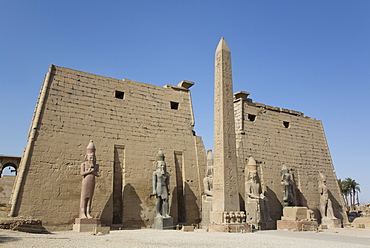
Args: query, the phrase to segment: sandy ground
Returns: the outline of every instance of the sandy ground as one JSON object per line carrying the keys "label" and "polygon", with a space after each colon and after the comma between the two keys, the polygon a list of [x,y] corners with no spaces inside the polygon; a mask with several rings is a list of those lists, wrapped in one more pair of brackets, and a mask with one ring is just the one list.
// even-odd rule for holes
{"label": "sandy ground", "polygon": [[102,247],[106,248],[111,247],[265,247],[324,247],[328,248],[337,247],[370,247],[370,229],[338,229],[326,230],[318,232],[300,232],[278,231],[274,230],[270,231],[260,231],[252,233],[225,233],[207,232],[203,230],[196,230],[193,232],[186,232],[171,230],[155,230],[151,229],[111,231],[108,235],[93,235],[89,233],[79,233],[71,231],[58,232],[54,232],[50,234],[33,234],[0,229],[0,247]]}

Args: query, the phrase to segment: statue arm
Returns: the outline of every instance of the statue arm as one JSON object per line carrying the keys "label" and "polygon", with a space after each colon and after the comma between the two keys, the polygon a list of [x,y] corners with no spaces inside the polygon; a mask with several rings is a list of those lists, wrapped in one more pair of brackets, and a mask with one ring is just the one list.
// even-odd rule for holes
{"label": "statue arm", "polygon": [[[93,174],[93,175],[98,177],[100,176],[98,167],[90,168],[89,167],[86,171],[85,169],[85,165],[83,162],[81,165],[81,171],[80,173],[82,177],[83,175],[83,177],[89,174]],[[97,166],[99,165],[94,165]]]}
{"label": "statue arm", "polygon": [[254,194],[253,195],[252,184],[251,186],[248,182],[246,186],[247,192],[247,196],[250,198],[255,199],[259,198],[258,195]]}
{"label": "statue arm", "polygon": [[153,172],[153,195],[156,194],[156,185],[157,183],[156,172]]}
{"label": "statue arm", "polygon": [[99,165],[97,164],[96,164],[92,172],[93,175],[97,177],[100,177],[99,169]]}
{"label": "statue arm", "polygon": [[283,173],[281,176],[281,185],[284,185],[285,184],[284,175]]}
{"label": "statue arm", "polygon": [[81,165],[81,169],[80,174],[81,176],[85,176],[93,172],[90,170],[85,170],[85,165],[83,162]]}
{"label": "statue arm", "polygon": [[254,194],[248,192],[248,197],[254,199],[259,199],[260,197]]}
{"label": "statue arm", "polygon": [[168,195],[170,195],[170,176],[169,173],[166,179],[166,184]]}

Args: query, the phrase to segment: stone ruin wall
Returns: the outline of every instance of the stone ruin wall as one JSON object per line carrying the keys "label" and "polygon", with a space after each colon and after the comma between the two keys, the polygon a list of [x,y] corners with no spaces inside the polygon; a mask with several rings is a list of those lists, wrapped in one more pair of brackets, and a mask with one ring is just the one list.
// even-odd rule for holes
{"label": "stone ruin wall", "polygon": [[[153,223],[155,208],[155,198],[151,198],[152,188],[152,173],[155,169],[155,160],[159,147],[164,152],[167,169],[171,176],[170,213],[176,221],[186,222],[189,224],[200,223],[201,183],[204,176],[205,160],[205,152],[202,140],[193,134],[194,120],[190,92],[187,88],[167,85],[160,87],[125,79],[121,80],[100,76],[51,65],[50,69],[43,86],[45,97],[40,94],[32,125],[38,122],[35,139],[29,138],[28,144],[30,153],[23,159],[25,168],[23,181],[17,177],[21,185],[18,196],[18,201],[14,208],[17,216],[29,216],[42,219],[44,225],[56,228],[70,228],[79,212],[81,180],[80,169],[90,138],[94,141],[101,177],[97,178],[93,202],[92,215],[100,218],[104,225],[122,222],[124,227],[145,228]],[[178,109],[171,109],[171,101],[178,104]],[[41,111],[38,118],[37,107]]]}
{"label": "stone ruin wall", "polygon": [[11,194],[15,178],[15,176],[9,175],[2,175],[0,178],[0,207],[3,206],[7,206],[5,205],[9,204],[9,201]]}
{"label": "stone ruin wall", "polygon": [[281,179],[280,173],[284,163],[292,172],[296,186],[295,192],[298,205],[307,207],[313,210],[316,218],[320,220],[319,203],[318,175],[321,171],[327,178],[327,185],[330,192],[329,196],[333,203],[335,216],[347,223],[347,218],[343,209],[343,205],[330,153],[321,121],[304,116],[301,112],[278,108],[252,102],[252,99],[240,98],[234,100],[234,105],[237,139],[237,149],[239,173],[239,188],[242,200],[240,208],[244,209],[245,190],[244,185],[244,172],[247,158],[251,155],[257,162],[261,162],[258,170],[262,186],[267,190],[267,196],[270,203],[271,217],[277,221],[282,215],[282,194],[280,185]]}

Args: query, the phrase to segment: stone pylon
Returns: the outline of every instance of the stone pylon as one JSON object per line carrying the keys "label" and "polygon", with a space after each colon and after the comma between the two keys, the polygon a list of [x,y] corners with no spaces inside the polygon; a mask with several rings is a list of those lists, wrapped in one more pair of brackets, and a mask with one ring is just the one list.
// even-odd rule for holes
{"label": "stone pylon", "polygon": [[231,57],[230,50],[224,38],[221,38],[216,50],[215,56],[214,109],[214,163],[213,198],[209,229],[211,231],[248,231],[248,226],[245,222],[245,213],[240,211],[237,175],[237,165],[236,146],[235,127],[233,97],[232,75],[231,66]]}

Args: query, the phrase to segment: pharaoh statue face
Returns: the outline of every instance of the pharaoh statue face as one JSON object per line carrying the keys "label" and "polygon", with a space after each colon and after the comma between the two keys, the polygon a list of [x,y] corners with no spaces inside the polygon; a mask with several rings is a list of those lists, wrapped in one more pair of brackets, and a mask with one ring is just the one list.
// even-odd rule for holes
{"label": "pharaoh statue face", "polygon": [[250,178],[254,180],[255,182],[257,179],[257,172],[253,171],[251,171],[250,174]]}
{"label": "pharaoh statue face", "polygon": [[93,153],[87,153],[86,156],[86,161],[88,161],[90,163],[95,163],[96,158],[95,160],[95,154]]}
{"label": "pharaoh statue face", "polygon": [[164,161],[157,161],[157,170],[161,171],[163,175],[166,171],[166,165]]}

